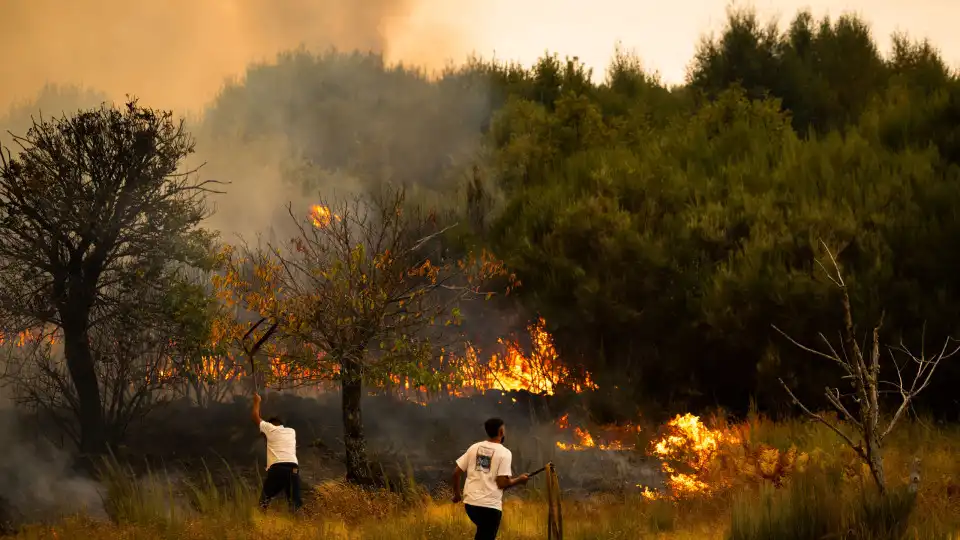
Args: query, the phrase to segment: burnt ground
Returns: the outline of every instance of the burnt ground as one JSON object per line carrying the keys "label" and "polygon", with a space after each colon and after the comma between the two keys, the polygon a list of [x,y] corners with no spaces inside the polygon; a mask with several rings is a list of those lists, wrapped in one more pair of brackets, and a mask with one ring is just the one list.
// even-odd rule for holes
{"label": "burnt ground", "polygon": [[[411,473],[418,484],[432,490],[444,484],[450,476],[453,461],[472,443],[484,438],[482,422],[494,415],[507,421],[507,446],[514,452],[514,474],[535,470],[548,461],[555,462],[565,487],[582,492],[636,489],[637,484],[656,485],[659,480],[656,464],[647,463],[640,453],[593,450],[570,452],[557,450],[555,442],[566,435],[555,426],[557,401],[521,393],[503,395],[497,392],[466,398],[447,398],[425,406],[388,396],[368,396],[364,402],[364,422],[371,461],[394,479]],[[228,464],[233,471],[254,477],[265,462],[265,445],[250,417],[250,399],[242,398],[202,409],[174,403],[130,435],[128,444],[117,455],[135,466],[137,460],[179,470],[216,469]],[[298,434],[298,455],[304,480],[309,483],[344,477],[341,412],[339,396],[333,393],[307,397],[278,394],[267,395],[262,406],[264,416],[279,415]]]}
{"label": "burnt ground", "polygon": [[[487,395],[439,400],[424,406],[389,396],[367,396],[364,402],[364,420],[370,459],[396,484],[411,474],[416,483],[437,496],[447,493],[453,462],[471,443],[484,438],[482,422],[493,415],[507,421],[507,446],[513,451],[515,474],[535,470],[550,460],[556,465],[566,499],[601,492],[636,492],[646,485],[660,487],[662,480],[656,463],[633,451],[558,451],[556,442],[572,436],[556,427],[556,419],[569,409],[574,419],[578,412],[562,399],[494,392]],[[236,475],[256,484],[265,464],[265,442],[250,418],[250,398],[245,397],[199,409],[184,402],[172,402],[129,431],[125,445],[113,449],[117,459],[139,473],[164,472],[171,478],[200,478],[208,469],[217,481],[225,484]],[[7,487],[6,498],[0,500],[0,532],[14,522],[42,520],[64,512],[83,511],[103,515],[102,486],[71,469],[69,454],[39,436],[48,429],[33,421],[12,429],[8,411],[2,420],[0,435],[9,446],[7,463],[0,465],[0,478]],[[297,429],[299,458],[305,487],[326,481],[344,478],[341,412],[338,393],[319,394],[311,398],[270,392],[265,398],[261,409],[264,416],[280,415],[288,426]]]}

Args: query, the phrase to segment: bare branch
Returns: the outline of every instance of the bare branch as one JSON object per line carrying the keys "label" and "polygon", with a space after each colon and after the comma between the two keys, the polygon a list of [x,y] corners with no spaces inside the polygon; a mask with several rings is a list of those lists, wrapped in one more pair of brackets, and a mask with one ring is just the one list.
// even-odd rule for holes
{"label": "bare branch", "polygon": [[862,457],[866,458],[863,450],[860,445],[855,444],[851,438],[831,422],[827,421],[823,416],[813,412],[802,403],[794,394],[786,383],[782,379],[778,379],[781,384],[791,398],[794,404],[798,406],[810,417],[828,427],[844,440],[849,447]]}

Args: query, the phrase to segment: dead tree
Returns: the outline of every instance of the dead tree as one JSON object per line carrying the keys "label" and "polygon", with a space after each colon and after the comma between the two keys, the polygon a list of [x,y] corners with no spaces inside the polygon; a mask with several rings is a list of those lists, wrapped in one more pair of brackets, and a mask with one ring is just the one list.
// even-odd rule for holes
{"label": "dead tree", "polygon": [[[897,373],[897,381],[881,381],[880,376],[881,346],[879,336],[883,315],[873,329],[868,358],[858,344],[847,286],[843,278],[838,262],[825,243],[821,242],[831,261],[832,273],[818,261],[832,283],[840,289],[843,311],[842,343],[839,352],[821,332],[820,336],[828,352],[814,349],[801,344],[775,326],[773,328],[801,349],[831,361],[840,367],[844,374],[843,379],[850,381],[852,392],[845,394],[835,387],[826,387],[825,394],[827,400],[856,432],[855,437],[851,437],[837,424],[814,412],[801,402],[784,381],[780,381],[792,400],[807,415],[834,431],[868,466],[874,481],[881,494],[886,494],[886,481],[883,462],[883,442],[911,406],[914,399],[929,385],[940,362],[956,354],[960,347],[951,348],[952,339],[948,338],[937,354],[928,357],[923,347],[919,356],[909,351],[902,341],[897,347],[888,347],[891,362]],[[900,404],[884,426],[882,420],[881,394],[892,393],[880,387],[890,387],[900,397]],[[897,363],[896,354],[905,355],[906,362]],[[908,366],[914,366],[912,379],[905,372]]]}

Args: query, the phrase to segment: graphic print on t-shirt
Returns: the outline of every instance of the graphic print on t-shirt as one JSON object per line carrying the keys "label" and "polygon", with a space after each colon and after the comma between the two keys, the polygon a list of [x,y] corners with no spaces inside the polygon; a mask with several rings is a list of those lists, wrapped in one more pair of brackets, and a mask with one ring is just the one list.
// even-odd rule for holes
{"label": "graphic print on t-shirt", "polygon": [[481,471],[487,473],[491,471],[492,458],[494,454],[494,449],[481,446],[477,447],[476,462],[476,471]]}

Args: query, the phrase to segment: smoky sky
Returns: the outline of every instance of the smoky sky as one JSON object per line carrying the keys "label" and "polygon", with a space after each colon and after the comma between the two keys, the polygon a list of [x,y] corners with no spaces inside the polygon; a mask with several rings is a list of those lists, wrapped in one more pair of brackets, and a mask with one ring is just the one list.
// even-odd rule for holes
{"label": "smoky sky", "polygon": [[402,57],[404,61],[437,66],[448,60],[461,60],[457,47],[463,29],[454,29],[437,16],[424,22],[422,12],[431,11],[430,0],[217,0],[213,1],[181,0],[143,1],[115,0],[1,0],[0,5],[0,48],[5,54],[0,66],[0,109],[31,99],[45,83],[81,85],[103,91],[116,101],[131,93],[163,109],[198,110],[214,96],[226,79],[240,77],[251,62],[271,61],[279,52],[303,46],[311,50],[328,49],[372,51]]}

